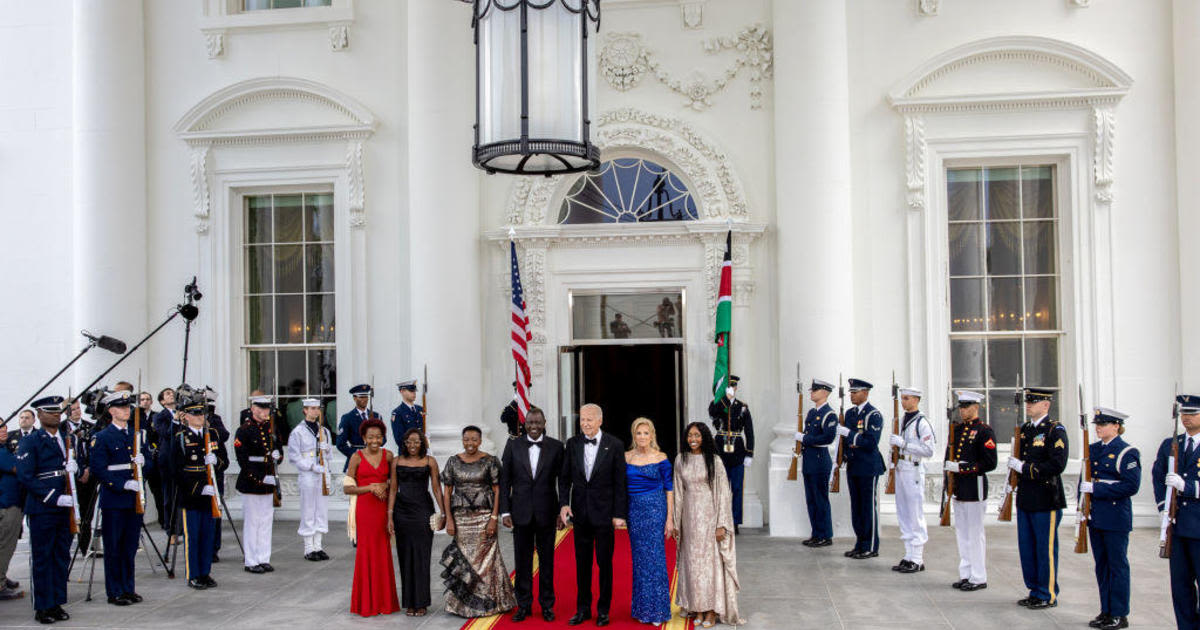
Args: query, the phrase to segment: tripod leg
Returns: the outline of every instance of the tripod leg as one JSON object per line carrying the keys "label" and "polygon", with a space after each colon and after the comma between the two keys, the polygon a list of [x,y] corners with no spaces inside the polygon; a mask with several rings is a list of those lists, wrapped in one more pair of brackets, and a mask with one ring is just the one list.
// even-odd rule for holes
{"label": "tripod leg", "polygon": [[95,549],[97,540],[102,534],[101,530],[102,524],[100,520],[101,513],[97,509],[93,514],[93,526],[92,535],[89,541],[89,548],[88,555],[90,558],[90,572],[88,580],[88,586],[86,594],[85,601],[90,602],[92,599],[92,593],[94,581],[95,568],[97,559]]}
{"label": "tripod leg", "polygon": [[[154,557],[158,559],[165,571],[167,568],[165,557],[159,550],[155,542],[151,533],[143,521],[142,528],[144,538],[149,541],[151,547],[154,553]],[[153,570],[153,562],[150,563]]]}
{"label": "tripod leg", "polygon": [[221,504],[224,511],[224,517],[233,533],[244,560],[245,556],[244,547],[241,540],[235,523],[232,518],[231,513],[226,502],[223,493],[220,497]]}

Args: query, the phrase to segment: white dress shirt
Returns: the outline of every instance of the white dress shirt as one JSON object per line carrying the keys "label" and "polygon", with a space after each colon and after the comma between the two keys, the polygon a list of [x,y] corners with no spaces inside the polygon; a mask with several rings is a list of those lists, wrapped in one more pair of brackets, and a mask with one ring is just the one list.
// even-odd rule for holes
{"label": "white dress shirt", "polygon": [[[531,474],[536,477],[537,469],[542,448],[541,446],[535,448],[531,446],[527,449],[529,454],[529,459]],[[534,440],[526,438],[529,444],[543,444],[544,435],[537,440]]]}
{"label": "white dress shirt", "polygon": [[[602,431],[598,430],[594,437],[595,444],[584,443],[584,459],[586,479],[590,481],[591,476],[598,452],[600,440],[602,436]],[[584,439],[590,439],[584,434]]]}

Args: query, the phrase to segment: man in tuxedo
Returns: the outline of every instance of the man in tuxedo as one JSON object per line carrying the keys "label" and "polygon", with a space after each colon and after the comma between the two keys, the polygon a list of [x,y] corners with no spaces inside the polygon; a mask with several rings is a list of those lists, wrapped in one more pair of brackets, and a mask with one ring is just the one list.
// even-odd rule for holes
{"label": "man in tuxedo", "polygon": [[591,574],[593,552],[599,572],[599,593],[596,605],[596,626],[609,625],[609,613],[612,596],[612,568],[614,528],[624,527],[627,514],[627,495],[623,443],[617,438],[601,432],[602,409],[596,404],[584,404],[579,411],[581,433],[571,438],[566,445],[562,474],[559,480],[560,518],[564,523],[573,523],[577,581],[577,611],[567,625],[576,626],[591,618]]}
{"label": "man in tuxedo", "polygon": [[544,621],[554,621],[553,556],[559,505],[558,488],[564,454],[563,443],[545,435],[546,420],[542,409],[533,406],[526,415],[525,436],[508,441],[503,453],[500,483],[500,508],[504,526],[513,529],[513,540],[516,559],[516,590],[517,610],[511,619],[515,622],[523,621],[531,614],[533,558],[535,546],[539,560],[539,603]]}

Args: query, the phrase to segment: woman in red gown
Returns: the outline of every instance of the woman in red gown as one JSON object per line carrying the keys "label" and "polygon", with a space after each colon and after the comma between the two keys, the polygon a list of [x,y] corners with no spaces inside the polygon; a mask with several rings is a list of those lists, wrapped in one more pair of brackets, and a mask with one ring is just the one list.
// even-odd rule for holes
{"label": "woman in red gown", "polygon": [[400,609],[393,569],[390,539],[387,530],[388,521],[387,502],[390,493],[389,480],[391,454],[382,448],[386,428],[381,420],[373,418],[363,422],[359,428],[367,447],[353,454],[345,474],[356,480],[356,486],[345,488],[348,494],[357,495],[355,514],[357,529],[357,543],[351,600],[351,612],[366,616],[390,614]]}

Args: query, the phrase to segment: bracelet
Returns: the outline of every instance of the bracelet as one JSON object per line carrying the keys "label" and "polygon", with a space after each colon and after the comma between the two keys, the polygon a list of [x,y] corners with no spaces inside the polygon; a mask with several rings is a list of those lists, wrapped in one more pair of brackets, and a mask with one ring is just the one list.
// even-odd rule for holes
{"label": "bracelet", "polygon": [[489,517],[490,520],[497,520],[497,515],[493,514],[490,514]]}

